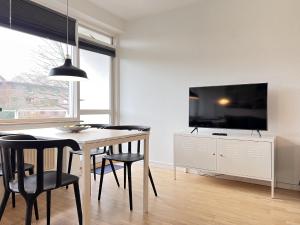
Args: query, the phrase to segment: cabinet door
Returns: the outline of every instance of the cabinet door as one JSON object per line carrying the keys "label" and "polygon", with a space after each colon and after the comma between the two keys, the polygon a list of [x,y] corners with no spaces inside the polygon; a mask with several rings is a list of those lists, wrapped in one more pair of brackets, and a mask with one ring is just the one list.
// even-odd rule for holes
{"label": "cabinet door", "polygon": [[212,171],[216,171],[216,140],[214,139],[189,136],[185,136],[175,135],[174,146],[174,151],[175,165],[184,167],[200,169]]}
{"label": "cabinet door", "polygon": [[271,143],[265,142],[261,142],[238,140],[231,140],[219,139],[217,142],[217,168],[218,172],[224,174],[255,178],[269,180],[271,179],[271,164],[272,162]]}

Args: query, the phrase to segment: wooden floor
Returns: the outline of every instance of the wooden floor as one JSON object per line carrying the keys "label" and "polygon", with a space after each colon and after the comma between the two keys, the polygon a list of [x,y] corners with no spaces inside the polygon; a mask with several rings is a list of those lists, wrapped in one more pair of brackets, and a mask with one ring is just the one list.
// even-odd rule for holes
{"label": "wooden floor", "polygon": [[[149,214],[145,216],[142,213],[142,167],[136,166],[133,170],[134,206],[134,211],[130,213],[128,203],[128,192],[122,188],[118,189],[111,174],[107,175],[104,180],[103,193],[101,202],[97,202],[97,195],[99,176],[96,182],[92,182],[92,224],[97,225],[101,224],[106,225],[140,225],[144,224],[167,225],[273,225],[300,225],[300,193],[291,191],[281,190],[276,190],[276,199],[270,199],[270,191],[268,187],[195,175],[191,174],[179,173],[176,181],[173,180],[173,171],[159,168],[152,168],[152,172],[159,192],[159,197],[155,198],[151,188],[150,197]],[[77,225],[77,217],[72,187],[68,190],[62,189],[53,192],[52,217],[51,225]],[[0,224],[9,225],[22,225],[24,220],[24,204],[22,199],[18,195],[17,200],[17,208],[12,210],[10,202]],[[34,220],[33,224],[46,225],[45,214],[45,196],[41,196],[39,200],[40,218],[38,222]],[[119,170],[118,175],[122,182],[123,171]]]}

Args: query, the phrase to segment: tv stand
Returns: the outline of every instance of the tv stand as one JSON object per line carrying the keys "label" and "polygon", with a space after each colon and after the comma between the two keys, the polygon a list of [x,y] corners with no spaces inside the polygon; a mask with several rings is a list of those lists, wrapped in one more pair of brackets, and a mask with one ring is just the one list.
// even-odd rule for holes
{"label": "tv stand", "polygon": [[193,134],[196,130],[198,134],[198,127],[196,127],[191,131],[191,134]]}
{"label": "tv stand", "polygon": [[213,135],[210,133],[204,133],[200,132],[196,134],[192,134],[185,132],[187,133],[176,133],[174,136],[174,174],[176,180],[176,167],[180,167],[194,169],[209,173],[233,176],[266,181],[270,182],[271,186],[271,196],[274,197],[275,181],[275,137],[260,137],[247,135],[231,135],[227,136]]}

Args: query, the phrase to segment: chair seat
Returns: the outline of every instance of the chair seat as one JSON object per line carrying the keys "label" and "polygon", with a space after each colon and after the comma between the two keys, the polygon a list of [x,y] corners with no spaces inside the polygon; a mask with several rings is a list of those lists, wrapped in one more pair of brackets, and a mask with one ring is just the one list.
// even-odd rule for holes
{"label": "chair seat", "polygon": [[103,156],[103,158],[110,160],[122,162],[134,162],[142,160],[144,160],[144,155],[140,154],[132,153],[121,153],[123,154],[117,154],[107,155]]}
{"label": "chair seat", "polygon": [[[48,172],[44,172],[44,190],[51,190],[56,188],[56,171],[46,171]],[[36,189],[37,176],[35,175],[30,175],[32,176],[28,176],[24,177],[24,181],[25,191],[28,193],[35,193]],[[62,182],[61,187],[65,186],[78,182],[79,178],[76,176],[70,174],[62,173]],[[14,192],[19,192],[18,185],[18,181],[14,180],[9,183],[10,189]]]}
{"label": "chair seat", "polygon": [[[103,148],[96,148],[98,149],[93,149],[90,151],[90,155],[92,156],[104,154],[105,152]],[[83,154],[82,150],[74,151],[75,150],[70,150],[70,152],[74,154],[81,155]]]}
{"label": "chair seat", "polygon": [[[32,164],[24,163],[24,170],[27,171],[33,169],[34,167]],[[4,175],[3,174],[2,170],[2,166],[0,163],[0,176]]]}

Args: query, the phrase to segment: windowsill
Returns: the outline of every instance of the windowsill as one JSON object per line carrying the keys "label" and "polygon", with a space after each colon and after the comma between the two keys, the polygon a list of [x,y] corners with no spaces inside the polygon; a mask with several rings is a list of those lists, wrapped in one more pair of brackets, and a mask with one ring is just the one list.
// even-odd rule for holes
{"label": "windowsill", "polygon": [[27,129],[42,128],[61,127],[61,126],[77,124],[80,122],[77,118],[63,118],[61,119],[57,119],[37,120],[33,120],[29,119],[19,120],[1,121],[0,124],[0,131],[18,130]]}

